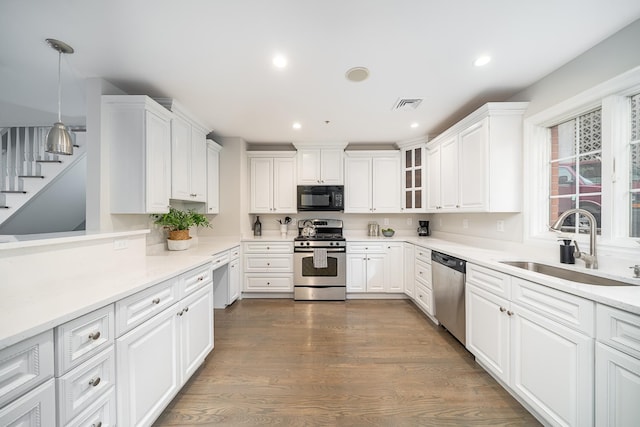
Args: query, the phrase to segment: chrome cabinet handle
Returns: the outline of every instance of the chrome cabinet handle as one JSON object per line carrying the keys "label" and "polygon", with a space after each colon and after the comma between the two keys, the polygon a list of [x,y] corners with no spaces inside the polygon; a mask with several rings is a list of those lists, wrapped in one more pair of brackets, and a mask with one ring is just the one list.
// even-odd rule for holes
{"label": "chrome cabinet handle", "polygon": [[160,298],[156,298],[152,300],[152,303],[155,304],[159,304],[160,302]]}
{"label": "chrome cabinet handle", "polygon": [[185,307],[183,310],[184,312],[188,312],[189,311],[189,307]]}
{"label": "chrome cabinet handle", "polygon": [[184,313],[184,309],[180,311],[176,314],[179,316],[182,316]]}
{"label": "chrome cabinet handle", "polygon": [[92,424],[92,426],[90,427],[102,427],[102,422],[100,421],[97,423]]}
{"label": "chrome cabinet handle", "polygon": [[[197,279],[197,281],[201,281],[204,280],[204,276],[199,276]],[[220,262],[220,260],[217,261]]]}
{"label": "chrome cabinet handle", "polygon": [[101,382],[101,378],[99,377],[92,379],[89,381],[89,385],[95,387]]}
{"label": "chrome cabinet handle", "polygon": [[100,331],[95,332],[88,335],[89,339],[94,340],[94,341],[98,339],[101,335]]}
{"label": "chrome cabinet handle", "polygon": [[507,311],[507,315],[510,316],[514,315],[514,312],[510,311]]}
{"label": "chrome cabinet handle", "polygon": [[500,312],[505,312],[506,310],[507,309],[501,306],[500,309],[499,307]]}

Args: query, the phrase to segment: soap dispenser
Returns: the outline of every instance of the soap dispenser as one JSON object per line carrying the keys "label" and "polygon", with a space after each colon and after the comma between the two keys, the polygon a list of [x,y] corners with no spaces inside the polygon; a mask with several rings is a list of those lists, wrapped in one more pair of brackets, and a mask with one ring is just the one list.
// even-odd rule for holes
{"label": "soap dispenser", "polygon": [[574,251],[574,247],[571,243],[571,239],[558,239],[565,244],[560,245],[560,262],[567,264],[575,264]]}

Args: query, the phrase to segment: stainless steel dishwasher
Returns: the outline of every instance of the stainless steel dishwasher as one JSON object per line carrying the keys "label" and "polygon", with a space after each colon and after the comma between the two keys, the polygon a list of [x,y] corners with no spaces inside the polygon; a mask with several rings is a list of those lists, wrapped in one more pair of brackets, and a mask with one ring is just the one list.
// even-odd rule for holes
{"label": "stainless steel dishwasher", "polygon": [[455,337],[464,345],[466,345],[465,304],[465,285],[466,261],[440,252],[432,251],[432,280],[434,300],[435,316],[440,323]]}

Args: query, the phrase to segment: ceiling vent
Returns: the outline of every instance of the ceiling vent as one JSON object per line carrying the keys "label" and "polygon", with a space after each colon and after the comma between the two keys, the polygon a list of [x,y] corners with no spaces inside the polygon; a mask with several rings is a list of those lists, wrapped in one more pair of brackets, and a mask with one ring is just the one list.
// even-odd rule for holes
{"label": "ceiling vent", "polygon": [[416,110],[423,100],[419,98],[399,98],[395,103],[392,110]]}

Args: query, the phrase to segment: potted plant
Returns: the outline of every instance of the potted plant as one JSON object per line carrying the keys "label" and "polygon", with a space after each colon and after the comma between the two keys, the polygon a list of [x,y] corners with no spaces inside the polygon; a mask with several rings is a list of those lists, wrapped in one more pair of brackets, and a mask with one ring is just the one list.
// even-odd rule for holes
{"label": "potted plant", "polygon": [[189,235],[189,228],[193,226],[200,227],[211,227],[209,220],[202,214],[196,212],[192,209],[186,210],[180,210],[169,206],[169,213],[161,214],[156,214],[152,215],[155,224],[159,225],[168,230],[168,246],[169,250],[183,250],[188,248],[191,237]]}

